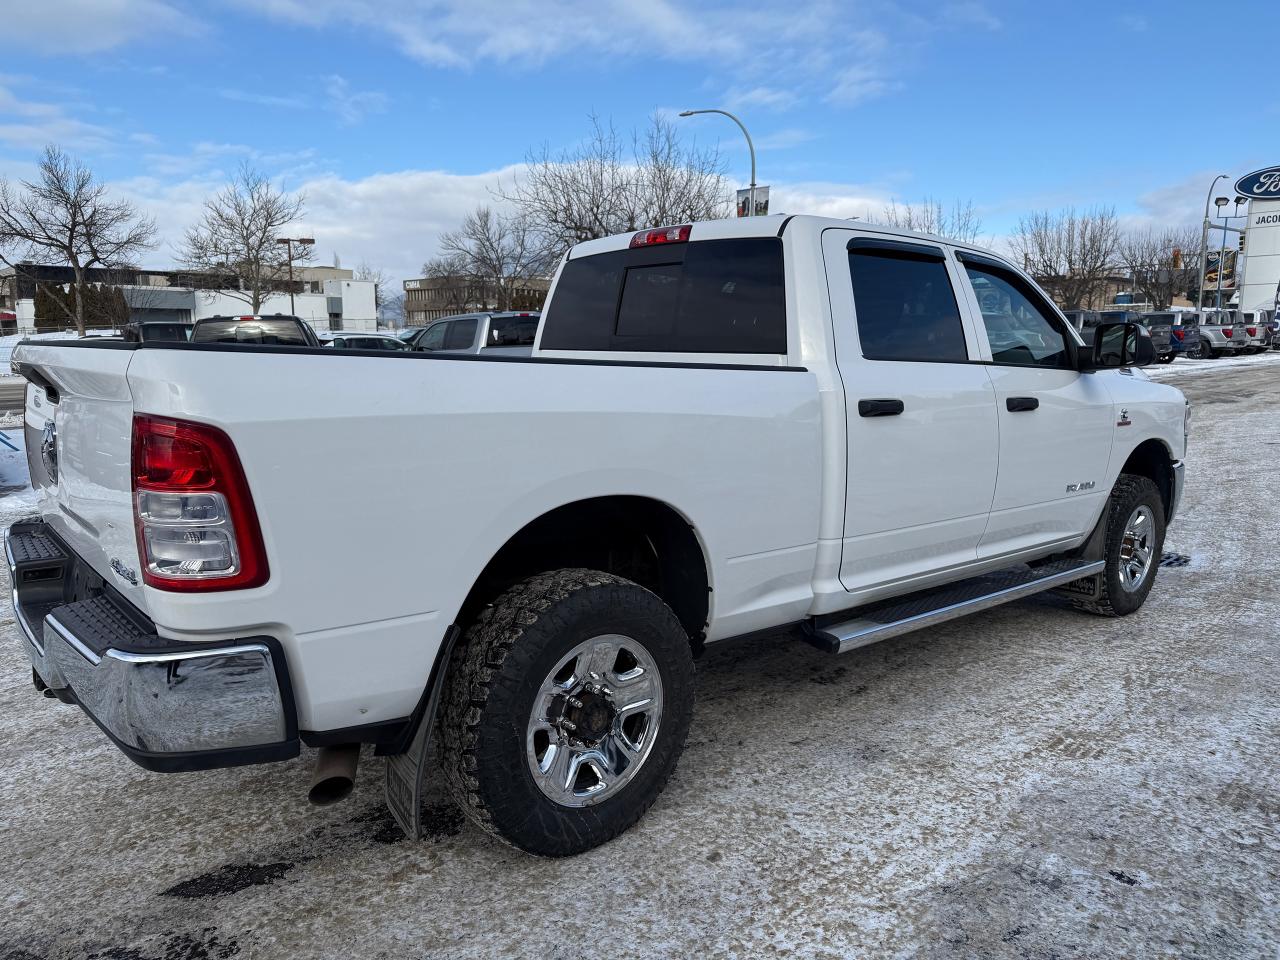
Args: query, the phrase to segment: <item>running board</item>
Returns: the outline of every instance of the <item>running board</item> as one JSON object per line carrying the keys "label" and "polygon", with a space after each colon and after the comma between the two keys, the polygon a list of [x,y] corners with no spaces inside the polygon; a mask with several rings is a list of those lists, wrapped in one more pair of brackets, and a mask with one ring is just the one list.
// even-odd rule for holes
{"label": "running board", "polygon": [[[1034,567],[1021,565],[924,591],[871,604],[812,623],[804,633],[807,641],[830,653],[843,653],[868,644],[948,621],[1068,584],[1074,581],[1101,573],[1105,567],[1104,561],[1083,562],[1077,559],[1051,561]],[[853,619],[838,619],[853,613]]]}

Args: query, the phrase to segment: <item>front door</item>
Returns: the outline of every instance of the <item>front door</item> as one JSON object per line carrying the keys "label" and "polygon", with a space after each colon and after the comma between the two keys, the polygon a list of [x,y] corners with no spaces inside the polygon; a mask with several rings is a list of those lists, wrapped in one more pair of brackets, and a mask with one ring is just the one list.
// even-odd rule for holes
{"label": "front door", "polygon": [[841,568],[841,583],[862,602],[931,576],[945,579],[948,572],[972,563],[987,521],[996,482],[999,437],[993,389],[985,366],[975,362],[981,341],[956,300],[958,269],[942,246],[869,233],[831,229],[824,234],[824,257],[828,278],[837,362],[846,404],[846,497]]}
{"label": "front door", "polygon": [[965,294],[981,323],[988,343],[1000,436],[999,474],[990,519],[978,550],[979,558],[999,556],[1071,541],[1090,531],[1109,492],[1105,485],[1117,413],[1103,376],[1077,372],[1064,322],[1031,283],[1006,265],[992,259],[962,252],[959,256],[965,273]]}

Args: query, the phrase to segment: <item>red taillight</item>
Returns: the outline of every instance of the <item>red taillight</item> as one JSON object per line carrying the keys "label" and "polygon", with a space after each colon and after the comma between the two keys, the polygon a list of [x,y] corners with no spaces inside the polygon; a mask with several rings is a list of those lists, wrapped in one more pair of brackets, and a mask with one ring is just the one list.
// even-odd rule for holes
{"label": "red taillight", "polygon": [[691,225],[667,227],[638,232],[632,237],[629,246],[633,248],[669,243],[688,242],[691,230]]}
{"label": "red taillight", "polygon": [[236,319],[241,322],[252,321],[256,318],[253,316],[241,316]]}
{"label": "red taillight", "polygon": [[1252,337],[1256,336],[1256,327],[1247,327],[1246,332],[1247,336]]}
{"label": "red taillight", "polygon": [[1233,336],[1233,330],[1229,328],[1223,328],[1222,332],[1225,337],[1230,338]]}
{"label": "red taillight", "polygon": [[154,588],[176,591],[209,591],[256,587],[267,581],[269,573],[261,532],[243,469],[230,438],[222,430],[205,424],[136,414],[133,420],[132,461],[135,524],[144,581]]}

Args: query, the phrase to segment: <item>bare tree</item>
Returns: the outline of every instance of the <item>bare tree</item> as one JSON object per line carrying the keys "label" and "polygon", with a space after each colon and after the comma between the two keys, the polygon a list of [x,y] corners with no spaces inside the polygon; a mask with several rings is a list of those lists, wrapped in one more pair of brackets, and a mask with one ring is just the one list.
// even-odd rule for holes
{"label": "bare tree", "polygon": [[554,243],[523,214],[503,216],[482,205],[466,216],[460,228],[442,235],[440,245],[442,251],[473,287],[480,290],[485,301],[492,298],[496,310],[511,310],[517,289],[529,286],[531,280],[546,278],[554,262]]}
{"label": "bare tree", "polygon": [[151,219],[141,216],[129,202],[110,200],[105,187],[84,164],[51,145],[44,149],[35,181],[21,181],[15,186],[0,178],[0,260],[22,275],[24,263],[39,262],[72,268],[74,280],[69,292],[50,289],[50,299],[75,325],[80,336],[85,333],[85,309],[88,271],[93,268],[127,268],[144,252],[154,246],[155,226]]}
{"label": "bare tree", "polygon": [[503,198],[513,202],[528,223],[538,225],[556,255],[577,242],[660,225],[726,217],[730,207],[729,186],[719,154],[682,143],[671,121],[655,116],[645,134],[633,133],[629,151],[615,128],[592,116],[592,132],[582,145],[553,155],[547,147],[527,155],[527,172]]}
{"label": "bare tree", "polygon": [[433,290],[437,294],[436,304],[448,314],[464,312],[474,306],[485,306],[475,302],[475,293],[467,264],[464,258],[456,255],[444,255],[425,262],[422,269],[423,277],[429,281]]}
{"label": "bare tree", "polygon": [[1123,235],[1118,242],[1118,258],[1133,279],[1135,291],[1156,310],[1168,310],[1174,297],[1184,293],[1195,285],[1198,279],[1199,259],[1199,236],[1193,227],[1176,228],[1135,230]]}
{"label": "bare tree", "polygon": [[967,243],[975,243],[981,233],[983,224],[971,201],[953,203],[950,209],[945,208],[941,201],[927,197],[918,205],[906,204],[900,205],[893,200],[877,214],[868,213],[867,220],[898,228],[932,234]]}
{"label": "bare tree", "polygon": [[[289,246],[280,242],[284,229],[301,218],[305,209],[305,197],[300,194],[288,194],[276,188],[266,176],[245,165],[219,194],[206,201],[200,221],[187,231],[179,255],[180,262],[191,271],[233,277],[234,288],[221,291],[247,303],[254,314],[259,313],[265,300],[273,294],[289,292]],[[293,245],[292,250],[293,265],[309,262],[313,253],[311,247]]]}
{"label": "bare tree", "polygon": [[1058,212],[1036,211],[1021,217],[1010,241],[1011,250],[1024,266],[1054,297],[1064,309],[1077,309],[1090,305],[1115,267],[1119,228],[1113,207],[1097,207],[1081,212],[1072,207]]}
{"label": "bare tree", "polygon": [[[354,280],[372,281],[374,285],[375,309],[379,312],[388,304],[392,296],[390,279],[388,275],[383,269],[373,266],[366,261],[362,261],[354,270]],[[337,254],[334,255],[335,267],[338,262]]]}

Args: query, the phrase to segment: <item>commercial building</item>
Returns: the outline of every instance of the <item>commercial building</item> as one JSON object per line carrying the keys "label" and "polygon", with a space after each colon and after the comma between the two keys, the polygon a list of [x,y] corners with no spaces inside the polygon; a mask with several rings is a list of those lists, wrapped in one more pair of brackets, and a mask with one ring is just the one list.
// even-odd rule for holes
{"label": "commercial building", "polygon": [[[404,318],[406,326],[421,326],[435,319],[456,314],[499,309],[493,286],[477,283],[465,277],[448,276],[404,280]],[[512,293],[510,309],[523,310],[536,310],[541,308],[548,292],[550,281],[545,279],[530,279],[521,282]]]}
{"label": "commercial building", "polygon": [[1236,184],[1236,193],[1250,198],[1244,241],[1244,262],[1238,301],[1239,308],[1246,311],[1274,310],[1280,307],[1280,165],[1243,176]]}
{"label": "commercial building", "polygon": [[[210,316],[246,314],[250,308],[232,277],[178,271],[91,268],[87,273],[87,283],[121,288],[132,319],[190,322]],[[295,267],[294,291],[269,295],[258,311],[263,314],[295,314],[318,330],[375,330],[377,326],[374,282],[354,279],[354,272],[336,267]],[[71,267],[31,264],[0,269],[0,333],[28,332],[36,327],[36,291],[38,284],[64,288],[75,280]],[[64,324],[66,318],[40,318],[43,326]]]}

